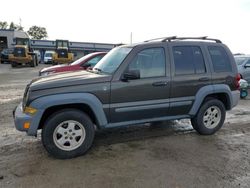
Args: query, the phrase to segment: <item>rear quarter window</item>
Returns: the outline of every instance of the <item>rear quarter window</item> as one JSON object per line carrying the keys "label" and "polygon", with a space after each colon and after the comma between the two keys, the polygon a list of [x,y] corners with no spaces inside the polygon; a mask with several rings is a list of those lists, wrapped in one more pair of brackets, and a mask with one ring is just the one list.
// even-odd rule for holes
{"label": "rear quarter window", "polygon": [[208,48],[209,52],[212,62],[214,71],[217,72],[231,72],[232,70],[231,63],[227,53],[223,47],[221,46],[209,46]]}

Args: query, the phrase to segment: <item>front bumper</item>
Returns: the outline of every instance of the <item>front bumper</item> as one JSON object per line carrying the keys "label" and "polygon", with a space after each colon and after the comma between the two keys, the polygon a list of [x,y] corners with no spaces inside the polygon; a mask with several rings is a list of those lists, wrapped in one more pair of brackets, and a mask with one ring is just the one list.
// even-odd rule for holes
{"label": "front bumper", "polygon": [[[17,130],[27,132],[28,135],[35,136],[37,135],[37,130],[39,126],[39,124],[41,117],[42,112],[40,111],[36,112],[36,114],[34,115],[29,115],[23,112],[22,102],[13,110],[13,114],[15,126]],[[29,129],[25,129],[24,126],[25,121],[30,123],[30,127]]]}

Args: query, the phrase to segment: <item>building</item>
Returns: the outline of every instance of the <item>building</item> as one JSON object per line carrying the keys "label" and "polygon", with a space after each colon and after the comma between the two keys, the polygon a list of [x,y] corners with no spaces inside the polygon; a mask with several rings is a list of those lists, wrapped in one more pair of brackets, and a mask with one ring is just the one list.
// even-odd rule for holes
{"label": "building", "polygon": [[[69,41],[69,47],[70,51],[74,53],[76,59],[77,58],[78,58],[89,53],[99,51],[108,51],[112,49],[115,45],[114,44],[100,43],[79,42],[75,42]],[[9,30],[0,29],[0,51],[5,48],[14,48],[15,42],[15,38],[29,38],[28,34],[26,32],[22,31]],[[31,40],[30,42],[30,46],[35,50],[39,50],[41,54],[42,58],[46,50],[55,50],[56,48],[56,42],[52,40]]]}
{"label": "building", "polygon": [[15,38],[29,38],[28,34],[27,33],[22,31],[18,31],[7,29],[0,29],[0,51],[2,51],[2,49],[7,48],[13,48],[14,46]]}

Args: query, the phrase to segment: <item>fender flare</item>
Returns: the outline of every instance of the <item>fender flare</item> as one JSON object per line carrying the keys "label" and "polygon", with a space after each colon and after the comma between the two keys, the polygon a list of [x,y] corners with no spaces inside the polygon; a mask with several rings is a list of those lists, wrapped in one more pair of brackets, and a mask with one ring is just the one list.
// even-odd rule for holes
{"label": "fender flare", "polygon": [[43,112],[47,109],[54,106],[70,104],[85,104],[89,106],[95,114],[98,124],[101,126],[107,125],[107,119],[103,109],[103,105],[99,99],[94,95],[89,93],[69,93],[65,94],[60,94],[45,96],[38,98],[31,102],[30,106],[35,107],[33,108],[39,109],[39,111]]}
{"label": "fender flare", "polygon": [[201,105],[205,98],[206,97],[211,94],[221,93],[226,94],[227,98],[228,101],[229,99],[229,109],[231,109],[233,105],[232,102],[233,102],[231,90],[228,85],[224,84],[219,84],[215,85],[211,85],[205,86],[201,88],[200,89],[195,96],[195,100],[192,106],[192,107],[189,112],[189,115],[192,116],[196,115]]}

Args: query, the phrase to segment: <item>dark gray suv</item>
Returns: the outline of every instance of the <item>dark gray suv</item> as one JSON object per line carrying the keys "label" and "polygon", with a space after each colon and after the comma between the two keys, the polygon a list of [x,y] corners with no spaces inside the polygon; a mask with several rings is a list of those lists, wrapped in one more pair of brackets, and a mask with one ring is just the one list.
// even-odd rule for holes
{"label": "dark gray suv", "polygon": [[92,144],[96,129],[100,129],[159,121],[190,118],[194,129],[201,135],[210,135],[220,129],[224,122],[226,111],[237,105],[239,98],[239,76],[234,58],[230,51],[220,40],[205,38],[188,38],[169,37],[156,40],[148,41],[138,44],[120,46],[113,49],[91,70],[54,75],[35,79],[27,85],[22,102],[14,111],[14,116],[16,128],[21,131],[25,131],[30,135],[37,135],[37,130],[42,129],[42,141],[44,146],[49,153],[58,158],[70,158],[84,154]]}

